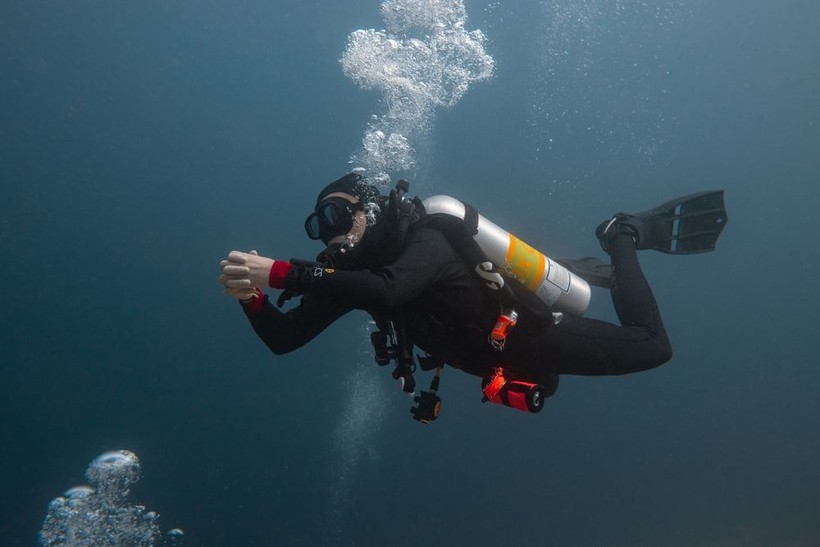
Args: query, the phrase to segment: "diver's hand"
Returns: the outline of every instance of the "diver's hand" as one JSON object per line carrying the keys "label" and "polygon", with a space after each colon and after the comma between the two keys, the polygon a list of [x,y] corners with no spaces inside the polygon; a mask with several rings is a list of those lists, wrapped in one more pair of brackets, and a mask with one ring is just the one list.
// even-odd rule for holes
{"label": "diver's hand", "polygon": [[260,296],[260,291],[256,288],[229,288],[225,287],[224,292],[227,296],[230,296],[238,299],[242,302],[247,303]]}
{"label": "diver's hand", "polygon": [[265,257],[259,256],[256,251],[245,253],[238,251],[231,251],[226,260],[219,262],[222,273],[218,281],[227,289],[251,289],[258,287],[284,288],[284,280],[291,266],[289,262],[275,260]]}
{"label": "diver's hand", "polygon": [[275,260],[265,257],[261,257],[255,250],[248,253],[237,251],[231,251],[226,259],[219,262],[222,273],[218,281],[227,289],[252,289],[256,287],[269,287],[268,279]]}

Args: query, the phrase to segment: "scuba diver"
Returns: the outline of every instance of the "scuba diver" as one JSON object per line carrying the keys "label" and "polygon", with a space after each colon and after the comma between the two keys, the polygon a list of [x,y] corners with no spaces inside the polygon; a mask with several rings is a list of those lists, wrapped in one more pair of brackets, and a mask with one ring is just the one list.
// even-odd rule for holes
{"label": "scuba diver", "polygon": [[[403,180],[385,197],[356,170],[324,187],[305,223],[307,236],[326,245],[315,261],[270,259],[251,252],[231,251],[221,263],[220,281],[227,295],[236,297],[256,333],[274,354],[286,354],[306,344],[336,320],[356,308],[370,313],[378,330],[370,334],[379,366],[395,362],[394,376],[403,391],[414,398],[413,418],[428,424],[440,414],[439,381],[444,364],[482,378],[483,400],[535,413],[556,390],[560,375],[620,375],[652,369],[670,360],[673,352],[655,300],[638,262],[637,250],[652,249],[676,255],[712,251],[727,220],[722,191],[694,193],[640,214],[616,214],[599,225],[595,232],[612,265],[596,259],[552,260],[486,219],[470,206],[448,196],[408,199],[409,184]],[[609,288],[620,325],[581,316],[590,299],[589,283]],[[423,371],[436,370],[429,390],[416,390],[416,360]],[[283,290],[275,306],[262,288]],[[278,309],[293,296],[300,296],[299,304],[285,311]],[[425,353],[414,357],[414,348]]]}

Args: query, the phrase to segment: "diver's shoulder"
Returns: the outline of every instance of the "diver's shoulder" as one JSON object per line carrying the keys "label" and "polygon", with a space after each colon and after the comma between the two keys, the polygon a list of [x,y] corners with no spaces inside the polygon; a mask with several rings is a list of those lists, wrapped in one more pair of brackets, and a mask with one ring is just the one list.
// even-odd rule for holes
{"label": "diver's shoulder", "polygon": [[424,242],[433,243],[440,242],[441,244],[450,245],[445,235],[440,229],[427,225],[422,225],[417,227],[416,227],[408,233],[407,238],[408,243],[413,242]]}

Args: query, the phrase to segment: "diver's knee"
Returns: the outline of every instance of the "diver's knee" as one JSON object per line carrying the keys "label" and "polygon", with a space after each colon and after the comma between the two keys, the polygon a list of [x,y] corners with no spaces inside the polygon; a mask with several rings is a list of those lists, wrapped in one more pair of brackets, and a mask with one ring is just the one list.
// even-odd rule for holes
{"label": "diver's knee", "polygon": [[668,340],[664,338],[663,340],[659,342],[657,353],[658,366],[670,361],[673,355],[673,350]]}
{"label": "diver's knee", "polygon": [[641,372],[651,370],[657,368],[671,360],[672,356],[672,349],[668,341],[663,340],[659,340],[650,347],[646,348],[642,354],[641,359],[634,361],[632,365],[632,372]]}

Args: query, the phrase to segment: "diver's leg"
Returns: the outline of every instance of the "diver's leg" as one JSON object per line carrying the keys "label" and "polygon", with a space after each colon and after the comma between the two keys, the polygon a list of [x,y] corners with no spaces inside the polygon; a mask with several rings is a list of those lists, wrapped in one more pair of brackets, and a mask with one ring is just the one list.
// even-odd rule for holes
{"label": "diver's leg", "polygon": [[620,234],[610,240],[610,253],[612,260],[613,270],[612,287],[611,291],[613,303],[621,324],[626,327],[634,326],[643,327],[654,331],[668,343],[663,323],[655,300],[650,287],[643,273],[638,260],[635,245],[631,237],[624,234]]}
{"label": "diver's leg", "polygon": [[650,369],[662,364],[671,358],[672,351],[655,299],[640,267],[633,239],[625,234],[619,234],[611,238],[609,245],[613,266],[612,300],[622,326],[592,319],[567,317],[546,336],[554,340],[541,339],[541,342],[559,348],[556,365],[557,371],[562,374],[593,375],[618,375]]}

